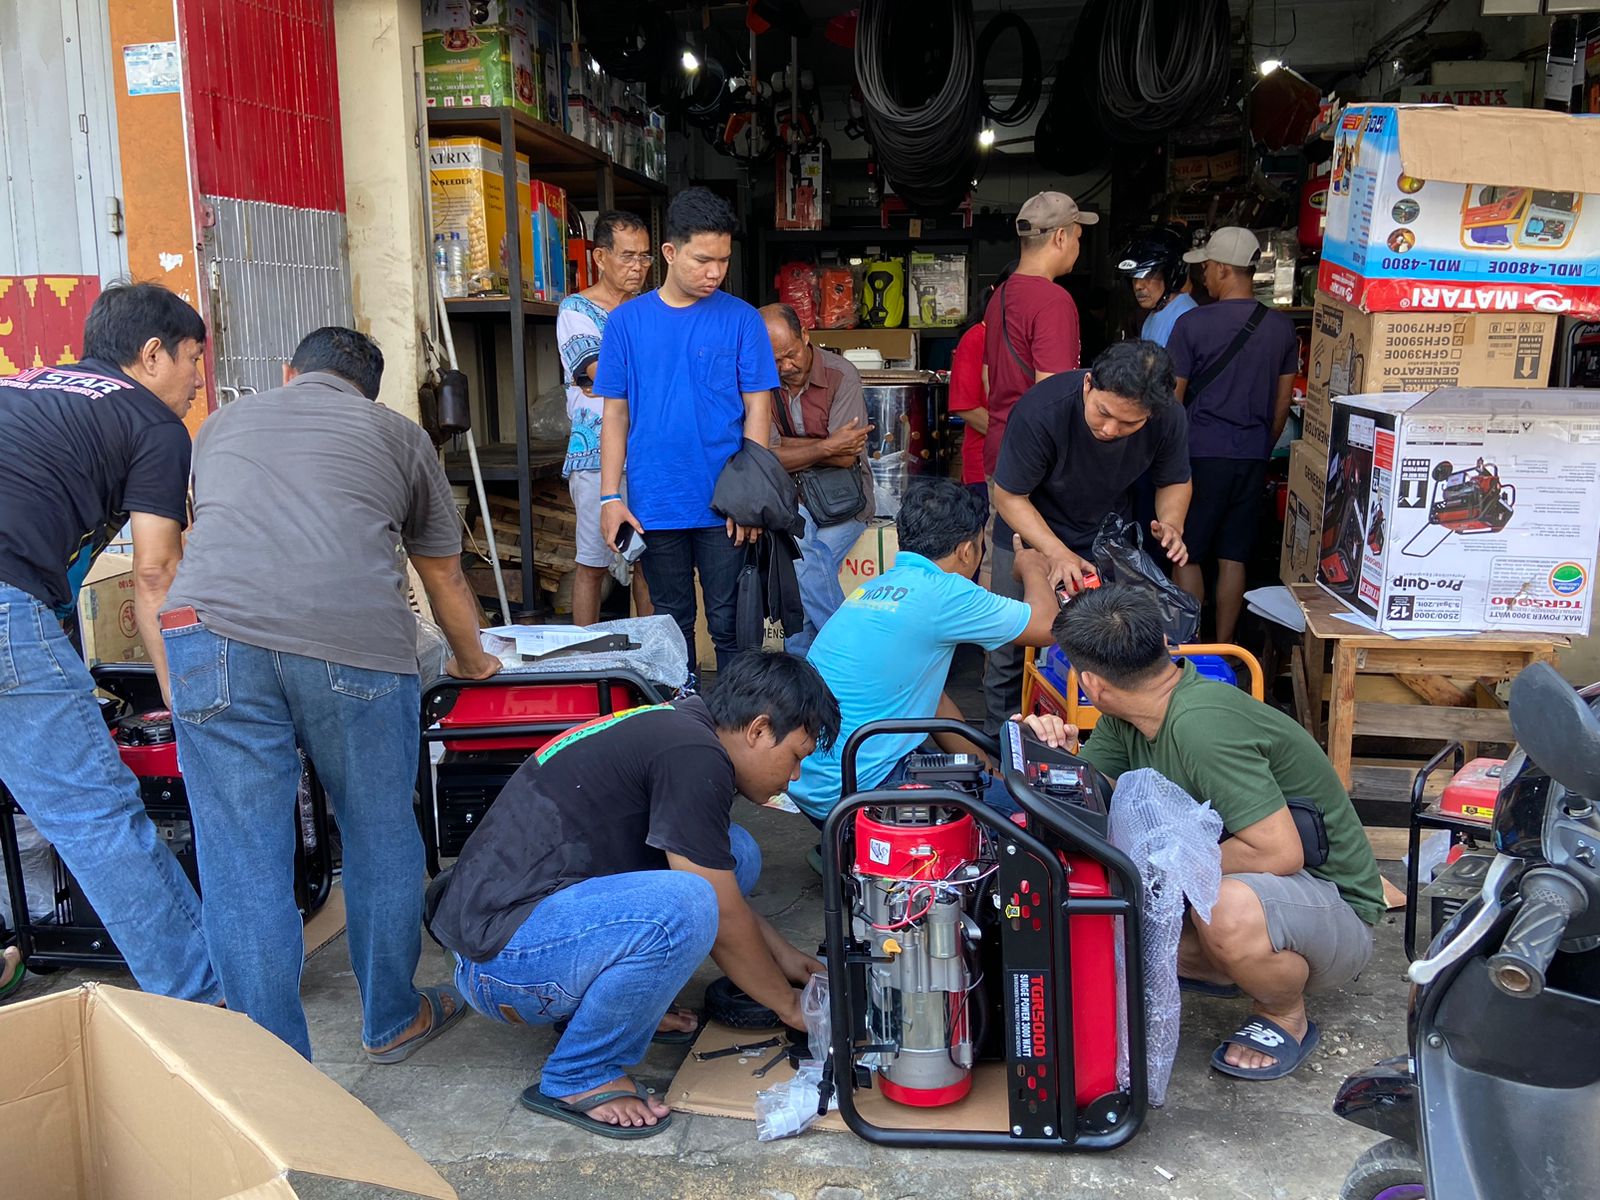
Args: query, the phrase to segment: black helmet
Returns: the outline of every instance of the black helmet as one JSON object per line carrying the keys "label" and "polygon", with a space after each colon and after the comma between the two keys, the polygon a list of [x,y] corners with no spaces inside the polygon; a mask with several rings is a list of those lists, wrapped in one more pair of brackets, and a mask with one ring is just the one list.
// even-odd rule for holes
{"label": "black helmet", "polygon": [[1163,278],[1166,292],[1171,293],[1181,289],[1187,276],[1188,269],[1183,260],[1184,253],[1190,248],[1188,239],[1171,228],[1158,227],[1143,232],[1134,238],[1123,250],[1116,265],[1117,271],[1130,279],[1142,279],[1157,273]]}

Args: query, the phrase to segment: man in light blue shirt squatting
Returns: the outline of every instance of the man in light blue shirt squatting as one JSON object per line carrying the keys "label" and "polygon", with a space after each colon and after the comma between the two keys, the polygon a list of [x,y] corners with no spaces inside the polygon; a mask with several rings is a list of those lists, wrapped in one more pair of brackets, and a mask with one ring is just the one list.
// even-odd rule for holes
{"label": "man in light blue shirt squatting", "polygon": [[1188,248],[1188,240],[1171,228],[1157,227],[1138,236],[1125,248],[1117,265],[1118,271],[1129,279],[1136,302],[1146,314],[1140,336],[1165,348],[1177,318],[1198,306],[1193,297],[1188,265],[1183,262],[1183,255]]}
{"label": "man in light blue shirt squatting", "polygon": [[[690,188],[676,195],[667,208],[662,255],[668,267],[662,287],[618,307],[605,329],[594,390],[603,403],[601,526],[606,545],[614,550],[626,525],[645,538],[643,561],[654,604],[676,620],[694,659],[697,572],[719,670],[736,652],[736,591],[747,547],[761,532],[718,517],[710,505],[720,473],[747,439],[766,447],[772,423],[771,397],[780,380],[765,326],[755,308],[720,289],[728,269],[737,222],[728,203],[705,188]],[[620,493],[625,466],[630,488],[626,501]]]}
{"label": "man in light blue shirt squatting", "polygon": [[[652,262],[649,230],[638,215],[622,211],[601,212],[595,223],[593,259],[598,280],[590,287],[563,300],[557,313],[556,336],[564,373],[571,433],[563,469],[576,514],[575,576],[573,594],[573,619],[575,625],[589,625],[599,621],[602,585],[615,557],[600,533],[600,462],[601,404],[592,391],[604,331],[614,308],[639,294]],[[631,580],[635,615],[650,615],[652,609],[644,575],[636,566]]]}
{"label": "man in light blue shirt squatting", "polygon": [[[851,733],[871,720],[962,716],[943,690],[956,646],[969,642],[990,650],[1012,643],[1037,647],[1052,644],[1051,627],[1059,609],[1045,556],[1015,541],[1015,570],[1024,585],[1024,600],[1000,597],[978,586],[972,579],[981,559],[986,514],[979,500],[957,480],[939,478],[919,480],[909,489],[898,517],[899,549],[892,569],[855,590],[818,633],[808,656],[840,703],[841,723],[838,739],[830,749],[813,752],[802,764],[799,778],[787,791],[791,799],[819,827],[841,795],[841,752]],[[869,738],[857,754],[857,787],[863,790],[898,782],[905,757],[918,749],[924,737],[915,734]],[[955,752],[976,750],[962,739],[935,735],[942,748]],[[999,799],[991,787],[991,804]]]}

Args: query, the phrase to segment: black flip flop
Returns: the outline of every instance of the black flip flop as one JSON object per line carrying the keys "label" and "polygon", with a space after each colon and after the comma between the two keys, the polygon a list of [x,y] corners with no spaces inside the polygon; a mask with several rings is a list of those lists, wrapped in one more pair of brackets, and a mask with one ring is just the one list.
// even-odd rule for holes
{"label": "black flip flop", "polygon": [[[1269,1081],[1286,1077],[1305,1063],[1320,1041],[1320,1032],[1315,1022],[1309,1022],[1305,1036],[1298,1041],[1278,1023],[1260,1015],[1254,1015],[1242,1027],[1218,1046],[1211,1059],[1211,1066],[1220,1072],[1241,1079],[1260,1081]],[[1228,1045],[1238,1045],[1273,1057],[1275,1061],[1270,1067],[1247,1068],[1230,1065],[1224,1060]]]}
{"label": "black flip flop", "polygon": [[[692,1045],[702,1031],[705,1019],[693,1009],[676,1005],[669,1008],[669,1014],[688,1015],[696,1017],[697,1022],[694,1028],[689,1030],[677,1030],[657,1031],[651,1038],[652,1044],[667,1046],[683,1046]],[[562,1018],[553,1023],[552,1028],[558,1038],[563,1035],[570,1024],[570,1018]]]}
{"label": "black flip flop", "polygon": [[[374,1064],[387,1065],[403,1061],[465,1016],[469,1008],[460,992],[451,985],[417,989],[430,1006],[432,1018],[428,1029],[385,1051],[376,1051],[363,1046],[367,1059]],[[454,1000],[453,1010],[447,1014],[443,1011],[442,998],[446,994]]]}
{"label": "black flip flop", "polygon": [[588,1115],[595,1107],[614,1100],[635,1097],[648,1104],[650,1094],[639,1082],[630,1080],[634,1085],[632,1091],[608,1090],[570,1103],[543,1094],[536,1083],[525,1089],[520,1098],[521,1104],[530,1111],[553,1118],[604,1137],[621,1140],[634,1140],[656,1136],[671,1125],[671,1114],[661,1118],[654,1125],[634,1126],[614,1125]]}

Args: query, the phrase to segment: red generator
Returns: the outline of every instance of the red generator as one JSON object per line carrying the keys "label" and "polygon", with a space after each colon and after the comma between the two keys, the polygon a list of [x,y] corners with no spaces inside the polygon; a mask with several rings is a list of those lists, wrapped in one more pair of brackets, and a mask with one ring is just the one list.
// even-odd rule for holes
{"label": "red generator", "polygon": [[422,739],[418,778],[419,818],[430,876],[438,873],[442,859],[456,857],[503,787],[525,760],[556,737],[580,724],[643,705],[667,702],[671,695],[631,670],[502,675],[479,681],[444,679],[428,687],[422,698]]}
{"label": "red generator", "polygon": [[[1038,742],[1012,722],[998,743],[957,721],[876,721],[854,732],[843,747],[843,797],[823,828],[826,938],[831,988],[833,1030],[832,1080],[845,1123],[867,1140],[902,1147],[1104,1150],[1125,1143],[1140,1128],[1147,1105],[1139,879],[1133,864],[1106,840],[1108,788],[1088,763]],[[868,737],[907,734],[957,733],[999,757],[1006,792],[1022,811],[1009,819],[985,804],[984,766],[975,754],[920,753],[909,756],[903,783],[857,793],[855,758]],[[950,1128],[929,1129],[926,1117],[907,1127],[892,1123],[895,1105],[931,1109],[962,1103],[979,1085],[987,1098],[951,1111]],[[1119,1083],[1118,1007],[1128,1012],[1129,1082]]]}
{"label": "red generator", "polygon": [[[197,890],[201,889],[191,812],[179,765],[172,715],[164,707],[154,669],[147,664],[101,664],[90,672],[102,694],[101,709],[122,761],[137,779],[147,814]],[[123,959],[77,881],[57,857],[53,863],[54,910],[36,921],[29,914],[14,815],[25,810],[0,786],[0,853],[4,856],[19,947],[30,968],[45,970],[91,964],[119,965]],[[330,834],[326,796],[310,764],[305,763],[293,818],[297,832],[293,897],[304,919],[320,909],[332,888],[335,856]]]}
{"label": "red generator", "polygon": [[[1485,865],[1477,851],[1487,850],[1505,759],[1480,757],[1464,762],[1464,747],[1459,743],[1450,743],[1423,766],[1414,779],[1410,805],[1403,946],[1409,962],[1416,960],[1417,907],[1422,888],[1419,874],[1422,831],[1439,829],[1449,834],[1451,846],[1444,869],[1427,886],[1439,915],[1451,914],[1461,905],[1455,901],[1477,895]],[[1436,800],[1429,801],[1426,795],[1429,778],[1448,762],[1453,773]],[[1435,920],[1433,931],[1436,935],[1443,922]]]}

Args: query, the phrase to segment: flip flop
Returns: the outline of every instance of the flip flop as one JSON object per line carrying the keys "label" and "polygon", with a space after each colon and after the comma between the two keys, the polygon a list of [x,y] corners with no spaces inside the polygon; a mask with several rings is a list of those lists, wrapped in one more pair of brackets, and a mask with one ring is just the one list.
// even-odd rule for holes
{"label": "flip flop", "polygon": [[571,1103],[544,1095],[535,1084],[522,1091],[520,1103],[530,1111],[556,1119],[604,1137],[622,1140],[635,1140],[654,1136],[664,1131],[671,1123],[671,1114],[659,1119],[655,1125],[635,1126],[614,1125],[588,1115],[594,1108],[613,1100],[636,1097],[648,1105],[650,1093],[636,1080],[632,1091],[608,1090]]}
{"label": "flip flop", "polygon": [[[0,1000],[3,1000],[17,991],[27,973],[25,964],[18,958],[15,963],[15,970],[10,979],[0,986]],[[12,961],[9,957],[0,957],[0,963]]]}
{"label": "flip flop", "polygon": [[[377,1064],[394,1064],[405,1060],[427,1043],[444,1032],[467,1014],[468,1007],[461,993],[451,985],[417,989],[428,1002],[431,1010],[431,1022],[427,1029],[384,1051],[379,1052],[363,1046],[368,1061]],[[454,1008],[449,1014],[445,1013],[442,999],[446,994],[454,999]]]}
{"label": "flip flop", "polygon": [[[677,1030],[657,1031],[651,1038],[652,1044],[667,1046],[683,1046],[692,1045],[702,1031],[704,1023],[703,1016],[691,1008],[675,1005],[667,1010],[671,1014],[695,1016],[697,1022],[694,1028],[689,1030]],[[552,1024],[552,1028],[558,1038],[563,1035],[570,1024],[571,1017],[559,1019]]]}
{"label": "flip flop", "polygon": [[[1286,1077],[1305,1063],[1319,1043],[1321,1033],[1314,1022],[1309,1022],[1305,1037],[1298,1041],[1278,1023],[1259,1015],[1254,1016],[1217,1048],[1211,1058],[1211,1066],[1220,1072],[1237,1078],[1260,1081],[1269,1081]],[[1239,1045],[1274,1057],[1276,1061],[1268,1067],[1254,1068],[1237,1067],[1227,1063],[1224,1058],[1228,1045]]]}
{"label": "flip flop", "polygon": [[1179,976],[1178,981],[1180,991],[1223,999],[1237,998],[1242,995],[1242,991],[1236,984],[1221,984]]}

